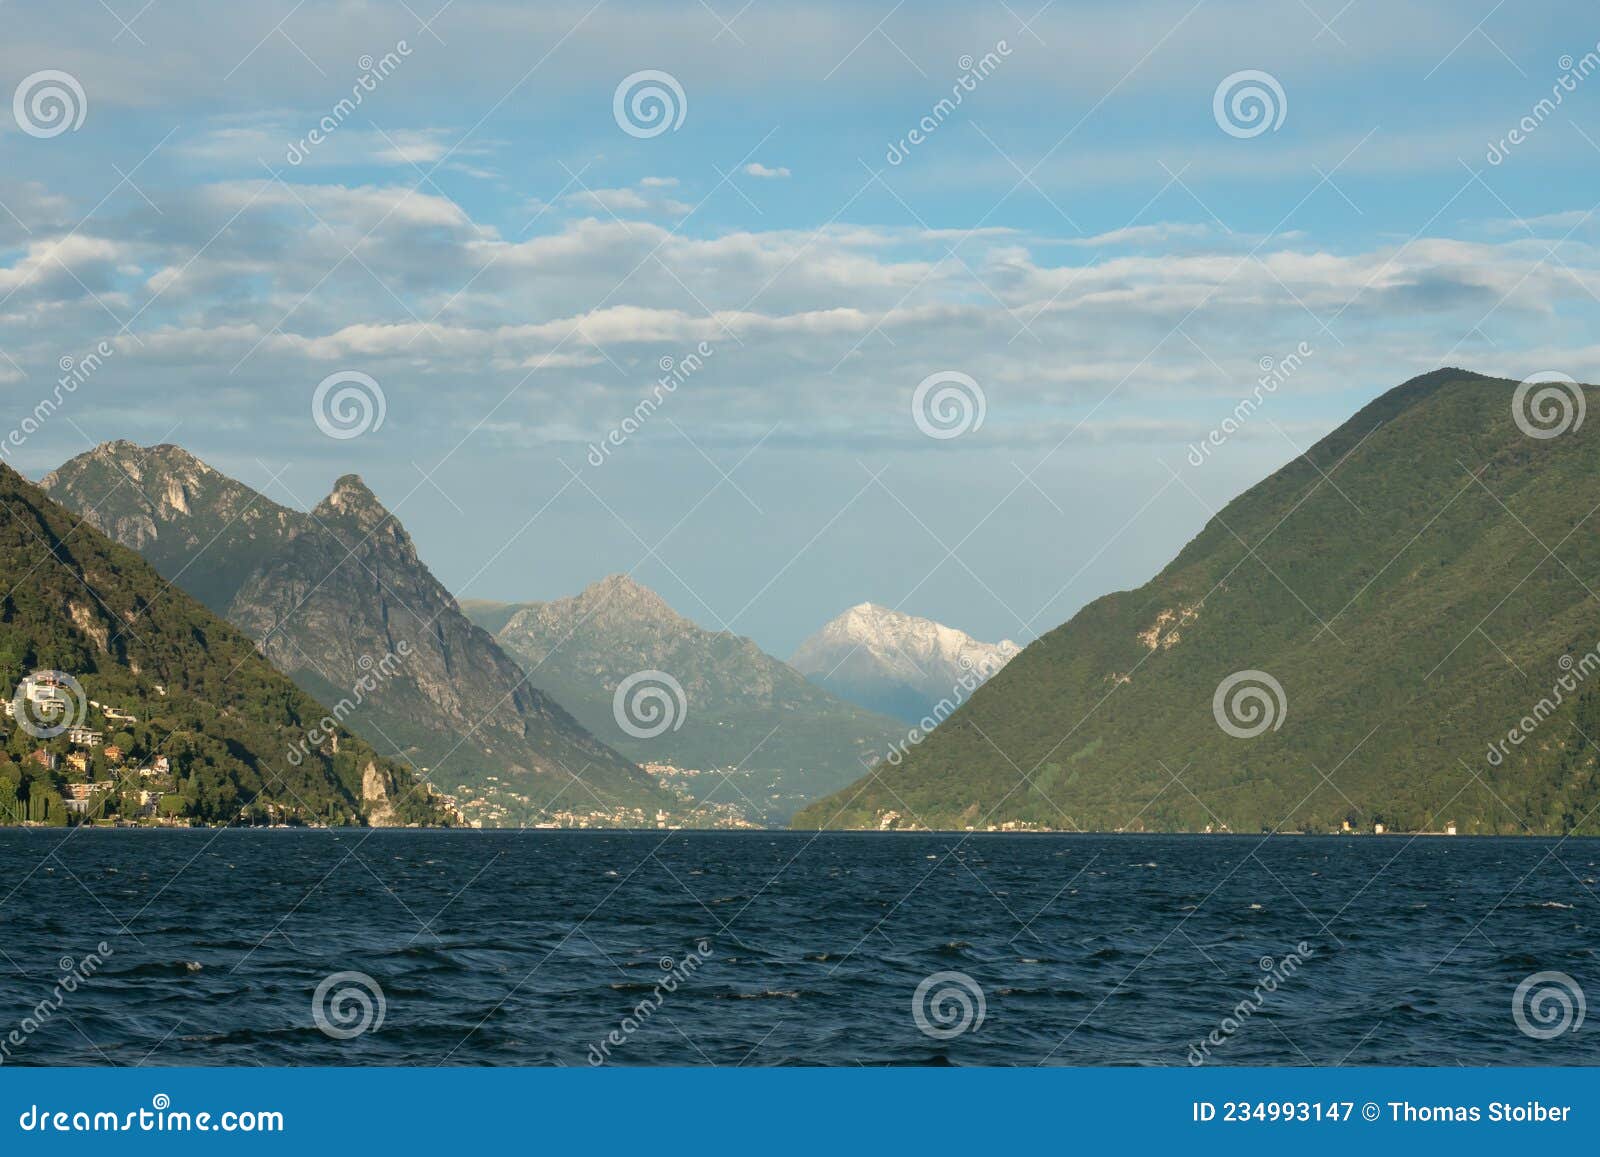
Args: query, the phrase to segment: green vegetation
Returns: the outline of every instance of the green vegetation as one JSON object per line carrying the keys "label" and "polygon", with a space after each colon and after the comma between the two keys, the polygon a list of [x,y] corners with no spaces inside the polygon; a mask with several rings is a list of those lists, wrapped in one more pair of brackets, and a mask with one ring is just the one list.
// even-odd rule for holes
{"label": "green vegetation", "polygon": [[[1452,821],[1464,833],[1600,833],[1600,673],[1583,660],[1600,645],[1600,421],[1543,441],[1526,435],[1512,420],[1512,382],[1443,369],[1391,390],[1297,459],[1228,504],[1161,573],[1140,589],[1104,596],[1029,647],[907,757],[799,814],[795,827],[878,827],[892,811],[900,827],[985,828],[1009,823],[1067,830],[1338,830],[1347,822],[1355,829],[1439,830]],[[1288,706],[1279,728],[1245,740],[1223,732],[1213,715],[1213,696],[1222,680],[1242,670],[1265,670],[1283,686]],[[1504,743],[1512,726],[1529,733],[1521,743]],[[1563,675],[1573,686],[1552,697]]]}
{"label": "green vegetation", "polygon": [[[10,469],[0,465],[0,690],[9,700],[21,678],[38,669],[58,669],[77,678],[87,701],[85,724],[103,732],[100,746],[76,746],[66,734],[40,741],[7,719],[0,761],[0,822],[66,823],[71,819],[65,802],[76,785],[94,784],[83,816],[157,819],[196,824],[390,824],[447,822],[448,815],[427,786],[343,729],[296,761],[287,756],[326,713],[323,708],[263,660],[248,639],[159,576],[154,567],[56,504]],[[108,718],[106,708],[135,718]]]}

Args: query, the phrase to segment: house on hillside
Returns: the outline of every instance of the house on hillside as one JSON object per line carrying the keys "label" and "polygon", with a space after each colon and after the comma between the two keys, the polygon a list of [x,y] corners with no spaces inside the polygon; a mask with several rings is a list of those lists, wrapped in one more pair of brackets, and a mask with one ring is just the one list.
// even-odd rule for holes
{"label": "house on hillside", "polygon": [[15,703],[20,699],[32,704],[40,717],[47,717],[65,711],[69,697],[65,682],[48,672],[29,675],[20,681],[13,696],[5,701],[4,710],[7,717],[15,717]]}
{"label": "house on hillside", "polygon": [[94,783],[78,783],[66,784],[64,792],[64,801],[67,811],[82,815],[101,812],[103,808],[103,800],[111,786],[109,782],[102,781]]}

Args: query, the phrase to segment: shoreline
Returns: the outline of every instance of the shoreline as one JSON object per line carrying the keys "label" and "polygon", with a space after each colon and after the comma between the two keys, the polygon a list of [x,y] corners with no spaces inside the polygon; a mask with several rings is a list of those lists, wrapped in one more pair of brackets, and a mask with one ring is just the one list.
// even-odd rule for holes
{"label": "shoreline", "polygon": [[980,838],[1089,838],[1261,840],[1278,839],[1399,839],[1409,842],[1419,838],[1463,840],[1569,840],[1600,839],[1600,833],[1463,833],[1390,831],[1383,833],[1317,832],[1231,832],[1155,831],[1145,832],[1099,831],[971,831],[960,829],[881,830],[869,828],[834,829],[677,827],[669,828],[592,827],[586,828],[519,827],[483,828],[452,826],[347,826],[341,827],[309,825],[55,825],[31,822],[0,825],[0,833],[11,831],[204,832],[399,833],[429,832],[468,835],[519,834],[567,835],[571,834],[626,835],[715,834],[751,838],[779,835],[802,836],[859,836],[882,837],[953,836]]}

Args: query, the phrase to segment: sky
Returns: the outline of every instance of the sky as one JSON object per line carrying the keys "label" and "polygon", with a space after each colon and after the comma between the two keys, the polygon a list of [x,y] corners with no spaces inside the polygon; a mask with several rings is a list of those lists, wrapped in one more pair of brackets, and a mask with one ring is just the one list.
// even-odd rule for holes
{"label": "sky", "polygon": [[[1146,582],[1232,497],[1294,458],[1386,388],[1445,364],[1521,379],[1541,372],[1599,381],[1600,14],[1585,4],[1310,0],[1281,5],[1210,2],[700,3],[265,2],[244,7],[138,0],[67,6],[9,0],[0,18],[0,459],[35,478],[100,441],[175,442],[291,507],[314,506],[342,473],[358,472],[413,534],[423,559],[460,598],[561,598],[610,573],[630,573],[703,626],[746,634],[780,657],[844,607],[871,600],[994,639],[1031,640],[1100,595]],[[1261,392],[1261,407],[1226,429],[1240,398]]]}

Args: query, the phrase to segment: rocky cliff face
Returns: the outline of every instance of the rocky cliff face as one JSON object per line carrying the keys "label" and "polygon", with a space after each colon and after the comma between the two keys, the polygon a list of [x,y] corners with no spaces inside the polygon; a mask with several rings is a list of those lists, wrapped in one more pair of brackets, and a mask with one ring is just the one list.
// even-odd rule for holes
{"label": "rocky cliff face", "polygon": [[63,466],[44,481],[53,495],[149,558],[165,576],[186,588],[201,581],[213,606],[249,634],[272,663],[329,707],[350,704],[349,725],[383,752],[400,753],[424,769],[441,789],[473,796],[491,783],[489,816],[510,822],[536,817],[553,798],[560,810],[584,811],[624,806],[652,809],[669,804],[667,798],[637,767],[590,735],[532,681],[486,632],[470,623],[420,558],[408,532],[356,475],[340,478],[329,495],[308,514],[281,507],[174,446],[144,450],[129,443],[109,443]]}
{"label": "rocky cliff face", "polygon": [[800,645],[789,662],[796,670],[848,700],[908,721],[918,721],[945,698],[960,703],[973,689],[1004,666],[1020,649],[1008,639],[994,644],[981,642],[954,628],[867,602],[845,611]]}

